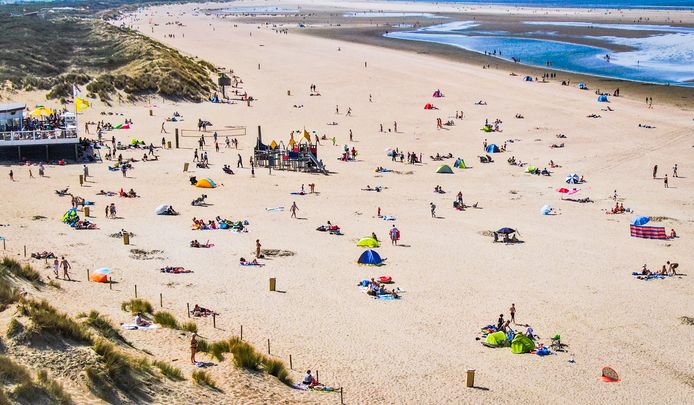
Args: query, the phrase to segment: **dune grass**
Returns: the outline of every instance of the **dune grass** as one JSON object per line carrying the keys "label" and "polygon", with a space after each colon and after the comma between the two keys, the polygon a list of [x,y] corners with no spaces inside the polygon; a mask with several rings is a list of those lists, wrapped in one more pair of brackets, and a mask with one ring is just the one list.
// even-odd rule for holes
{"label": "dune grass", "polygon": [[205,353],[220,362],[225,359],[224,354],[231,354],[233,357],[233,363],[236,367],[251,371],[256,371],[261,370],[277,378],[286,385],[291,385],[290,374],[286,364],[281,360],[259,353],[255,347],[251,344],[241,340],[238,336],[234,336],[228,339],[211,342],[207,342],[203,340],[198,340],[198,351]]}
{"label": "dune grass", "polygon": [[112,324],[108,319],[95,310],[91,310],[88,314],[82,314],[85,319],[84,319],[83,323],[89,327],[97,331],[103,337],[113,341],[125,344],[132,347],[132,344],[125,339]]}
{"label": "dune grass", "polygon": [[91,335],[84,325],[78,323],[63,313],[59,312],[45,300],[39,301],[28,299],[21,302],[18,308],[19,313],[29,318],[32,322],[31,326],[26,329],[26,337],[31,337],[41,335],[52,334],[71,339],[81,343],[91,343]]}
{"label": "dune grass", "polygon": [[214,390],[219,390],[213,378],[206,372],[202,370],[197,370],[192,373],[192,380],[197,384],[201,386],[210,388]]}
{"label": "dune grass", "polygon": [[197,333],[198,329],[196,324],[192,321],[185,322],[181,323],[177,320],[175,316],[169,312],[165,311],[159,311],[153,314],[153,321],[158,324],[162,326],[167,328],[181,330],[190,332]]}
{"label": "dune grass", "polygon": [[20,334],[23,330],[24,328],[22,324],[15,318],[12,318],[8,324],[6,333],[7,337],[11,338],[16,336]]}
{"label": "dune grass", "polygon": [[155,360],[153,363],[154,366],[157,367],[164,376],[173,381],[181,381],[185,379],[180,369],[171,365],[171,364],[161,361]]}
{"label": "dune grass", "polygon": [[132,299],[122,303],[120,308],[124,311],[129,311],[133,315],[140,313],[144,315],[150,314],[154,313],[152,304],[146,300],[142,299]]}
{"label": "dune grass", "polygon": [[71,398],[63,389],[61,385],[50,378],[45,370],[40,370],[37,374],[36,380],[33,379],[29,370],[25,367],[15,362],[8,357],[0,355],[0,386],[15,386],[11,391],[0,396],[0,403],[13,403],[10,399],[17,403],[26,403],[30,404],[39,403],[62,404],[72,404]]}
{"label": "dune grass", "polygon": [[113,344],[102,338],[96,338],[93,344],[92,348],[99,357],[99,361],[103,366],[106,373],[115,386],[120,389],[129,393],[133,393],[141,389],[142,383],[142,377],[148,376],[155,376],[151,365],[147,359],[143,358],[134,358],[116,348]]}
{"label": "dune grass", "polygon": [[27,264],[23,265],[17,261],[13,259],[8,257],[4,257],[0,263],[0,267],[5,271],[10,273],[16,277],[28,281],[32,283],[41,283],[42,279],[40,273]]}

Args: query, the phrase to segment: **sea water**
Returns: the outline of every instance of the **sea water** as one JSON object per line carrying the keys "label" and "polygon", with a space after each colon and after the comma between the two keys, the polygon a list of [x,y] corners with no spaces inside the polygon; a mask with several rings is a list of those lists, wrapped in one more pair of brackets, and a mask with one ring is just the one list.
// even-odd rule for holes
{"label": "sea water", "polygon": [[[459,21],[454,23],[430,26],[418,30],[394,32],[385,35],[390,38],[445,44],[475,52],[491,54],[495,57],[533,66],[547,67],[549,61],[553,69],[633,81],[684,86],[694,86],[694,29],[660,25],[608,24],[593,24],[597,28],[612,30],[616,33],[627,31],[642,31],[643,37],[630,38],[617,35],[609,36],[581,36],[606,45],[603,47],[572,43],[574,36],[551,31],[550,27],[565,26],[585,27],[589,23],[575,22],[523,22],[534,31],[516,34],[500,31],[479,31],[474,29],[480,24],[473,21]],[[629,50],[617,52],[606,49],[609,44],[624,46]],[[533,35],[551,36],[551,39],[532,37]],[[547,27],[546,31],[542,30],[543,25]]]}
{"label": "sea water", "polygon": [[[523,7],[540,7],[563,8],[608,8],[612,9],[621,8],[652,9],[681,9],[685,10],[694,9],[694,1],[690,0],[608,0],[604,1],[592,0],[522,0],[518,1],[514,0],[444,0],[441,2],[450,3],[455,3],[479,5],[503,5]],[[431,0],[413,0],[416,1],[431,2]]]}

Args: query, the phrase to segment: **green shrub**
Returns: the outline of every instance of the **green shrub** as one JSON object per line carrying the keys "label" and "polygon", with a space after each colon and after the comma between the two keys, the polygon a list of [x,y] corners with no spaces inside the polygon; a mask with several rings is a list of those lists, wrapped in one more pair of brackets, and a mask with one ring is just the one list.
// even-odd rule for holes
{"label": "green shrub", "polygon": [[143,299],[132,299],[122,303],[120,308],[124,311],[130,311],[134,315],[140,313],[144,315],[153,313],[153,308],[152,304],[147,301]]}
{"label": "green shrub", "polygon": [[192,378],[195,383],[201,386],[208,387],[213,389],[218,390],[215,382],[210,375],[206,372],[202,370],[197,370],[192,373]]}
{"label": "green shrub", "polygon": [[163,311],[159,311],[154,314],[153,321],[161,326],[173,329],[179,329],[179,325],[174,315],[169,312]]}
{"label": "green shrub", "polygon": [[161,361],[153,361],[153,365],[158,368],[163,375],[173,381],[179,381],[184,380],[183,374],[180,369],[175,367],[168,363]]}
{"label": "green shrub", "polygon": [[282,382],[287,385],[291,386],[293,382],[290,379],[290,375],[285,364],[282,360],[277,359],[267,356],[263,356],[261,362],[262,362],[263,370],[267,373],[278,378]]}
{"label": "green shrub", "polygon": [[198,332],[198,328],[196,323],[192,321],[187,321],[189,322],[184,322],[180,324],[180,328],[181,330],[193,333],[197,333]]}
{"label": "green shrub", "polygon": [[237,367],[242,368],[249,370],[257,370],[261,362],[262,357],[256,350],[253,346],[245,342],[241,342],[231,347],[231,351],[234,357],[234,363]]}

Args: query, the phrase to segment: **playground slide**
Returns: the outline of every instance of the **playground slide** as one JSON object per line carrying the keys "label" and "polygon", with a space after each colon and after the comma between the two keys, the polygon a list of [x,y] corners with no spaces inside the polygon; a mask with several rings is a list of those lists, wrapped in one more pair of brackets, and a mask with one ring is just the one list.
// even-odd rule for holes
{"label": "playground slide", "polygon": [[322,173],[327,174],[327,172],[324,165],[320,162],[317,159],[313,154],[309,152],[308,155],[311,162],[316,165],[316,166]]}

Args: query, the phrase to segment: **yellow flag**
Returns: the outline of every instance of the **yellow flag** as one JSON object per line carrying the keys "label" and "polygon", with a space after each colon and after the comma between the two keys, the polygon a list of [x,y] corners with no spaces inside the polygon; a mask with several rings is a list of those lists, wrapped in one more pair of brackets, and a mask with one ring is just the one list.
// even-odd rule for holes
{"label": "yellow flag", "polygon": [[90,107],[90,103],[86,100],[78,97],[75,97],[75,103],[76,111],[82,111],[89,107]]}
{"label": "yellow flag", "polygon": [[305,128],[303,131],[303,136],[306,140],[310,142],[311,141],[311,137],[309,133]]}

